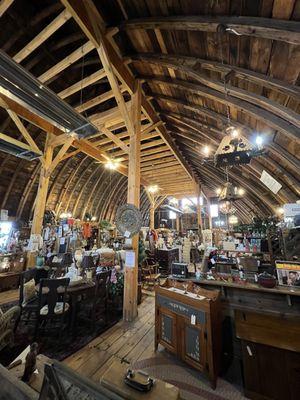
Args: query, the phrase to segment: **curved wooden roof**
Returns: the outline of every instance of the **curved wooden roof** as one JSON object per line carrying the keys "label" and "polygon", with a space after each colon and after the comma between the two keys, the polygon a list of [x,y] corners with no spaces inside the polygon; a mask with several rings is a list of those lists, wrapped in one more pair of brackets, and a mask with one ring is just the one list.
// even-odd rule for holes
{"label": "curved wooden roof", "polygon": [[[255,215],[262,216],[273,214],[278,206],[299,199],[300,135],[300,95],[299,82],[300,60],[300,0],[294,0],[226,0],[195,1],[113,0],[108,2],[94,2],[99,13],[97,17],[106,31],[106,39],[115,53],[115,58],[127,77],[124,82],[120,77],[120,89],[128,106],[131,92],[130,84],[132,76],[142,79],[144,92],[142,122],[142,175],[144,182],[157,183],[166,193],[191,194],[194,180],[200,182],[204,193],[214,197],[216,188],[225,182],[225,172],[202,162],[202,146],[209,145],[215,150],[222,139],[229,115],[231,124],[237,126],[250,141],[259,133],[264,137],[267,155],[253,160],[250,165],[232,168],[229,172],[231,182],[246,189],[245,197],[238,205],[238,214],[241,220],[247,222]],[[52,174],[47,207],[58,211],[67,210],[80,217],[87,211],[113,221],[117,206],[126,200],[126,176],[109,172],[101,165],[103,154],[120,159],[126,171],[128,156],[126,152],[129,136],[104,70],[94,45],[65,5],[72,5],[73,1],[4,0],[0,3],[1,27],[0,48],[76,109],[99,127],[99,134],[87,143],[76,143]],[[30,217],[37,188],[40,165],[0,153],[0,190],[1,208],[8,208],[11,215],[26,219]],[[20,133],[5,111],[0,108],[0,131],[20,139]],[[276,196],[258,179],[265,169],[283,186]],[[26,127],[41,148],[45,139],[45,132],[26,121]],[[146,194],[143,190],[141,207],[146,217],[149,205]]]}

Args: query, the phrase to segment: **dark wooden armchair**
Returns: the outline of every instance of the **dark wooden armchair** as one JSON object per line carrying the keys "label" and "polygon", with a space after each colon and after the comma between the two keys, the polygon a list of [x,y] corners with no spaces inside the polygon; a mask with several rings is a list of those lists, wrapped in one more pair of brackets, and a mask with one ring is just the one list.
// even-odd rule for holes
{"label": "dark wooden armchair", "polygon": [[34,288],[32,288],[32,293],[30,296],[29,293],[28,286],[33,279],[34,283],[34,286],[39,283],[40,280],[48,277],[48,272],[44,269],[36,268],[32,268],[21,273],[20,277],[19,298],[20,314],[20,318],[26,322],[32,319],[30,318],[35,318],[38,305],[38,296]]}
{"label": "dark wooden armchair", "polygon": [[39,286],[38,301],[37,315],[35,329],[35,338],[37,337],[40,329],[44,328],[48,330],[54,329],[60,334],[67,323],[66,316],[70,309],[69,303],[67,303],[67,290],[70,280],[69,278],[62,278],[60,279],[41,279]]}
{"label": "dark wooden armchair", "polygon": [[107,323],[108,319],[108,293],[111,275],[111,270],[107,270],[96,274],[95,279],[95,287],[90,290],[82,300],[80,304],[80,309],[78,314],[78,318],[90,321],[92,331],[95,330],[97,320],[98,322],[104,315],[104,322]]}

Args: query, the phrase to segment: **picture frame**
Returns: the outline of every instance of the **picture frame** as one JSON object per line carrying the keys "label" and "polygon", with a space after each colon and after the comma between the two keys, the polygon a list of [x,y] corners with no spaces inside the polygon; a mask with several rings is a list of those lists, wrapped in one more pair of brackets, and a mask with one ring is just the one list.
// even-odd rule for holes
{"label": "picture frame", "polygon": [[275,263],[279,285],[283,286],[294,287],[298,287],[300,290],[300,262],[282,261],[276,261]]}

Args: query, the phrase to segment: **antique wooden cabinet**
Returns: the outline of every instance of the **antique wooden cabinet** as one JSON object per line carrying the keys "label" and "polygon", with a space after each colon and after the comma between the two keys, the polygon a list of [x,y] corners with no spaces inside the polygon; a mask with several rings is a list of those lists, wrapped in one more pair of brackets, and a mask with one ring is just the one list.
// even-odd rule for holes
{"label": "antique wooden cabinet", "polygon": [[179,249],[177,248],[174,248],[170,249],[157,249],[156,252],[156,258],[160,268],[160,272],[167,274],[171,274],[171,267],[173,262],[178,262],[179,260]]}
{"label": "antique wooden cabinet", "polygon": [[213,290],[198,289],[198,294],[194,293],[194,286],[190,282],[187,292],[184,289],[184,284],[176,283],[177,288],[172,287],[169,278],[164,285],[156,288],[155,317],[155,348],[160,344],[179,358],[193,367],[204,373],[209,377],[212,387],[215,388],[218,374],[221,342],[220,337],[221,326],[220,311],[219,291]]}

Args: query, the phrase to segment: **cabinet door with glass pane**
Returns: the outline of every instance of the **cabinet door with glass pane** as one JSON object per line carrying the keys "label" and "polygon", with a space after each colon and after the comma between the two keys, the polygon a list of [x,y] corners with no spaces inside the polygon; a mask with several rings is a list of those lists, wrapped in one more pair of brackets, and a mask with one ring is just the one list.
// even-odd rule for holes
{"label": "cabinet door with glass pane", "polygon": [[205,369],[206,361],[206,337],[204,325],[199,324],[193,325],[189,319],[185,318],[180,318],[180,324],[181,344],[182,342],[181,351],[181,357],[184,361],[188,363],[194,367],[202,371]]}
{"label": "cabinet door with glass pane", "polygon": [[176,331],[177,327],[176,314],[164,308],[161,307],[157,310],[158,314],[158,320],[159,322],[158,326],[158,330],[159,342],[165,347],[172,352],[175,353],[177,352],[177,344]]}

